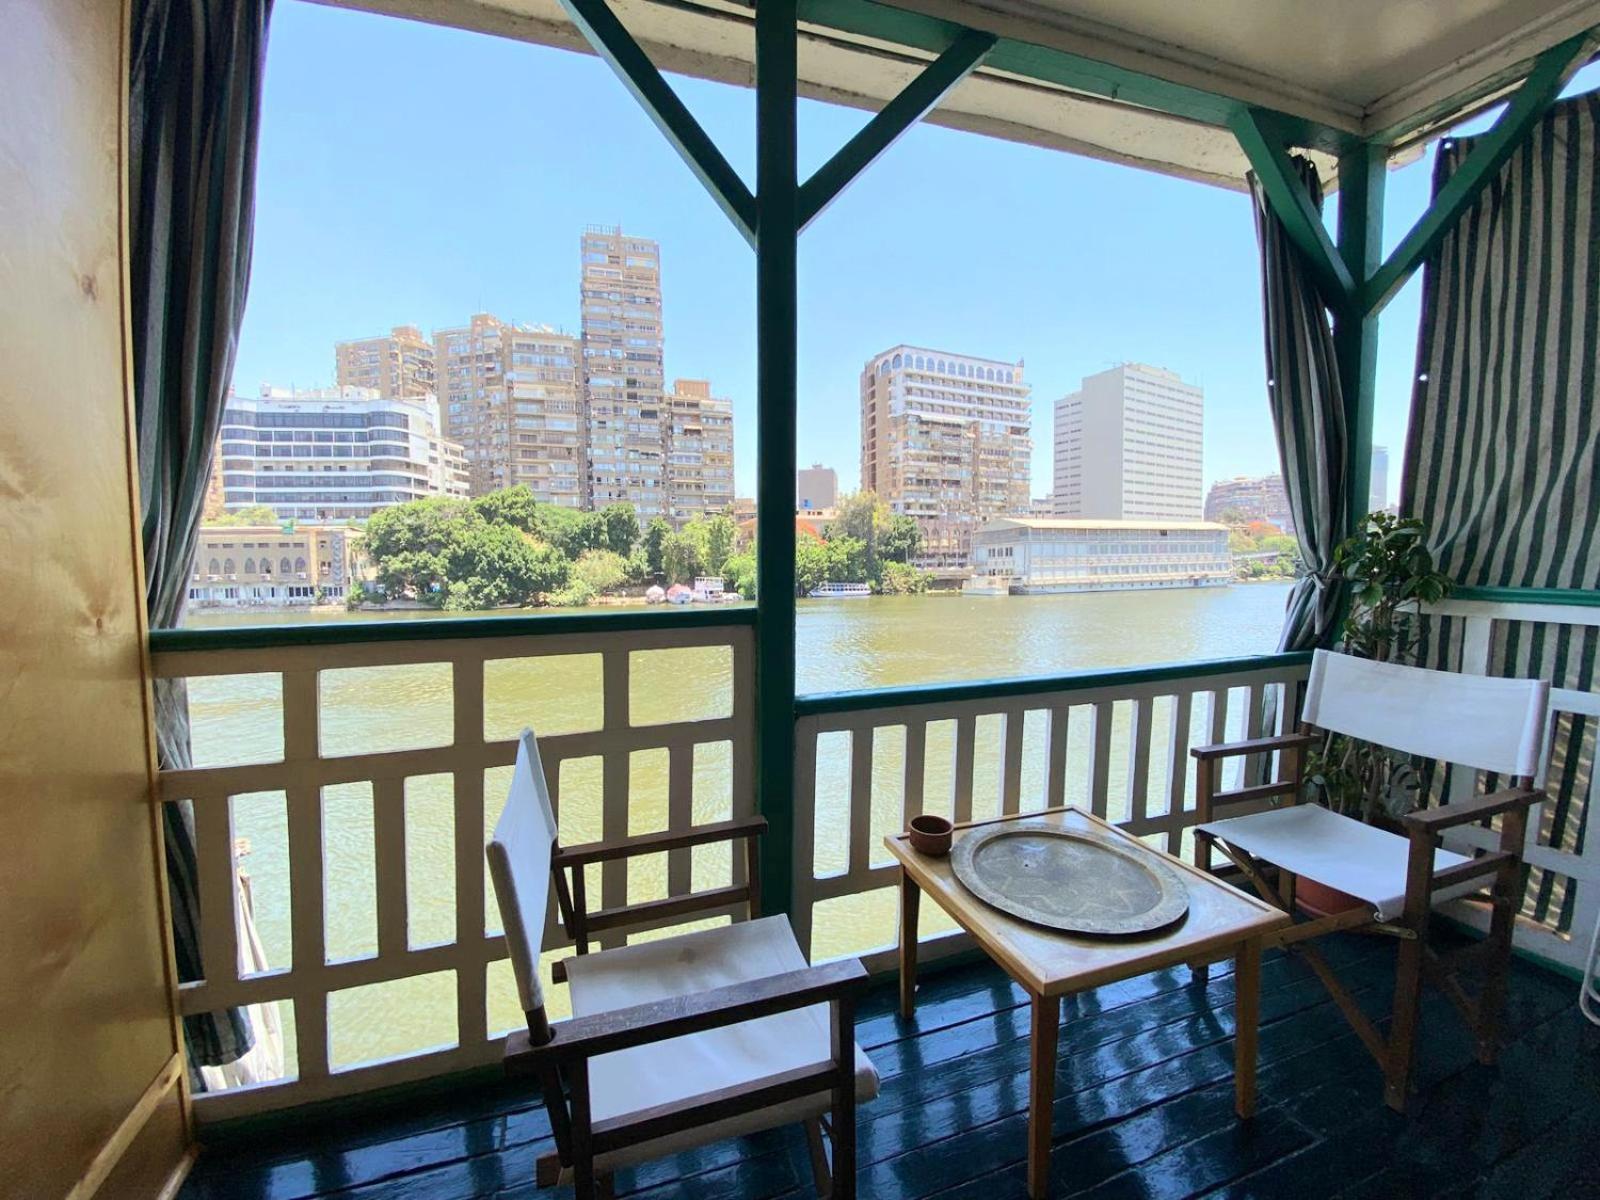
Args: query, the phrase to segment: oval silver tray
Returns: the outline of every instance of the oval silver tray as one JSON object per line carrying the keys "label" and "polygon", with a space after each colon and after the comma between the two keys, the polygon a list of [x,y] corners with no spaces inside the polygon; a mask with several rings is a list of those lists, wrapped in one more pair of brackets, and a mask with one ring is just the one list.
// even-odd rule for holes
{"label": "oval silver tray", "polygon": [[1006,822],[978,830],[959,840],[952,851],[952,868],[958,880],[980,900],[1018,919],[1064,932],[1113,936],[1149,933],[1174,924],[1188,912],[1188,892],[1179,874],[1158,858],[1137,853],[1104,836],[1068,830],[1042,821]]}

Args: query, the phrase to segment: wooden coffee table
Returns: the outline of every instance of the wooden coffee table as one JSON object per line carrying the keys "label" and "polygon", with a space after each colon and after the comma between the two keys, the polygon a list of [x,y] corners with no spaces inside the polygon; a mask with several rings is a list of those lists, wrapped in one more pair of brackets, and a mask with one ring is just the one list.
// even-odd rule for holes
{"label": "wooden coffee table", "polygon": [[885,837],[885,845],[901,866],[900,1005],[902,1016],[910,1017],[914,1008],[919,896],[926,891],[1031,997],[1031,1031],[1028,1192],[1036,1200],[1047,1195],[1061,997],[1181,963],[1208,962],[1232,956],[1236,964],[1235,1107],[1241,1119],[1254,1114],[1261,937],[1290,923],[1284,913],[1174,857],[1155,850],[1111,824],[1077,808],[1065,807],[956,826],[956,841],[968,830],[1011,821],[1045,821],[1070,830],[1107,835],[1135,852],[1156,857],[1178,872],[1189,892],[1189,910],[1181,923],[1166,931],[1132,939],[1111,939],[1065,934],[1017,920],[980,901],[955,878],[949,857],[928,857],[911,848],[905,833]]}

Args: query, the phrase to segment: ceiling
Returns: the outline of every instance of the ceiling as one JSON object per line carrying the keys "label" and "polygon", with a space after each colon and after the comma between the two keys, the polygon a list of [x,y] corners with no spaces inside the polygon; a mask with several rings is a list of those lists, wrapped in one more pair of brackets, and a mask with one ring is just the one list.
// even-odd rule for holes
{"label": "ceiling", "polygon": [[[1121,68],[1249,105],[1273,108],[1334,131],[1415,143],[1453,117],[1490,102],[1514,86],[1539,51],[1600,25],[1600,0],[984,0],[897,0],[895,8]],[[1097,157],[1226,187],[1241,188],[1248,163],[1227,129],[984,66],[960,84],[928,119],[939,124]],[[613,0],[613,9],[661,70],[748,86],[753,83],[753,9],[741,0]],[[802,95],[872,109],[889,100],[933,55],[835,25],[805,24],[799,51]],[[331,0],[336,3],[586,52],[588,47],[554,0]],[[809,9],[820,22],[848,7],[837,3]],[[1325,180],[1334,178],[1332,156],[1315,153]]]}

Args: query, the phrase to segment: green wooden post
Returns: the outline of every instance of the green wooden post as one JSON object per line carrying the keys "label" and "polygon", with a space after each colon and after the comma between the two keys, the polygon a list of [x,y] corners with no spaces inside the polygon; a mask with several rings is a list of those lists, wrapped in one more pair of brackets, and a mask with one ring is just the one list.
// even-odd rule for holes
{"label": "green wooden post", "polygon": [[1359,528],[1368,509],[1371,474],[1379,316],[1361,303],[1361,283],[1370,278],[1381,262],[1387,148],[1364,143],[1339,156],[1338,250],[1357,286],[1333,312],[1333,337],[1345,412],[1348,452],[1345,474],[1348,503],[1347,533]]}
{"label": "green wooden post", "polygon": [[757,514],[756,775],[760,810],[771,826],[763,841],[761,867],[763,912],[791,912],[793,896],[795,665],[795,544],[794,493],[797,465],[797,254],[799,199],[797,156],[797,29],[795,0],[761,0],[756,7],[757,136],[756,238],[757,272],[757,459],[758,463]]}

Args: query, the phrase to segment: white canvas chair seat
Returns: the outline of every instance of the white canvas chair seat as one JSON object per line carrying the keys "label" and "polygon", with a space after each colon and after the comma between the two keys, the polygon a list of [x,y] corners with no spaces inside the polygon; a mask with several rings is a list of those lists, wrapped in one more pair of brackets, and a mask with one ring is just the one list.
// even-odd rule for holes
{"label": "white canvas chair seat", "polygon": [[[595,1123],[630,1116],[654,1107],[690,1101],[723,1088],[766,1081],[790,1070],[826,1061],[831,1055],[828,1005],[822,1004],[599,1056],[590,1061],[591,1110]],[[581,1017],[805,969],[808,965],[785,917],[775,916],[713,928],[664,940],[644,942],[565,960],[574,1017]],[[831,1098],[826,1091],[781,1105],[757,1109],[734,1118],[597,1157],[596,1170],[601,1174],[685,1149],[824,1115],[830,1110]],[[878,1095],[879,1076],[864,1052],[856,1046],[856,1088],[858,1100],[867,1101]]]}
{"label": "white canvas chair seat", "polygon": [[[1203,824],[1197,827],[1254,857],[1371,903],[1379,920],[1395,921],[1404,910],[1409,840],[1313,804],[1306,803]],[[1478,878],[1437,891],[1432,898],[1434,905],[1483,889],[1487,881]],[[1441,848],[1434,850],[1434,871],[1469,861],[1463,856]]]}

